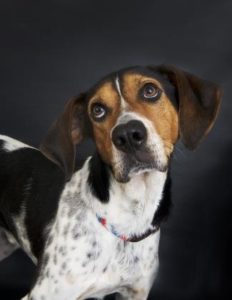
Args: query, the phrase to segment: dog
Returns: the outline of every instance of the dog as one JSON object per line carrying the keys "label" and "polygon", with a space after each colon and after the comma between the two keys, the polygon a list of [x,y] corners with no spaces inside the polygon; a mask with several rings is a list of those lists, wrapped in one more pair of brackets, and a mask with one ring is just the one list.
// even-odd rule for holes
{"label": "dog", "polygon": [[[180,138],[187,149],[195,149],[213,126],[218,112],[222,91],[216,84],[201,79],[176,67],[167,65],[132,67],[115,72],[107,76],[86,92],[68,101],[62,113],[53,124],[38,149],[32,147],[6,136],[0,136],[0,227],[18,243],[37,265],[36,277],[30,292],[23,300],[78,300],[90,298],[103,299],[107,294],[116,293],[118,300],[146,300],[158,271],[158,250],[161,222],[167,217],[170,206],[170,185],[169,167],[175,145]],[[76,169],[75,159],[78,155],[75,146],[87,138],[92,138],[96,147],[95,153],[85,161],[80,170]]]}

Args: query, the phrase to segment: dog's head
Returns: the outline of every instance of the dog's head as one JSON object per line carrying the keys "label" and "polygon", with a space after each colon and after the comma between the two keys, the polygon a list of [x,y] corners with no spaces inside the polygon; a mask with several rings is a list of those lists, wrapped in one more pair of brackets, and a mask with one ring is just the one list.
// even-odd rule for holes
{"label": "dog's head", "polygon": [[136,67],[124,69],[107,76],[87,92],[71,99],[66,105],[64,111],[50,129],[41,146],[41,150],[51,159],[56,162],[64,169],[67,179],[72,175],[74,167],[75,151],[75,145],[79,143],[87,136],[93,137],[100,157],[111,169],[114,176],[119,182],[127,182],[133,175],[151,170],[155,168],[161,172],[167,169],[170,156],[179,137],[187,148],[194,149],[211,128],[215,120],[219,106],[221,95],[221,90],[216,84],[201,79],[172,66],[162,66]]}

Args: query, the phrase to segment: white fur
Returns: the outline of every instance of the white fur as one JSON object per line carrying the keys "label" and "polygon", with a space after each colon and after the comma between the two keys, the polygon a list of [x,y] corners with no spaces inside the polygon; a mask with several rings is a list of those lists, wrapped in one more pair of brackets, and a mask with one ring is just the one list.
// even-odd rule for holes
{"label": "white fur", "polygon": [[30,257],[34,263],[37,263],[37,260],[33,254],[32,255],[31,247],[26,229],[25,222],[25,209],[23,208],[21,208],[21,212],[16,216],[14,218],[13,217],[15,226],[17,233],[18,238],[19,236],[19,242],[21,246],[24,250]]}
{"label": "white fur", "polygon": [[[92,297],[102,298],[107,294],[118,292],[122,293],[127,300],[146,300],[158,268],[158,255],[159,231],[142,241],[137,243],[124,242],[105,229],[97,220],[96,213],[104,215],[124,233],[132,234],[139,234],[149,228],[155,211],[161,198],[163,186],[166,177],[166,173],[152,172],[144,181],[143,174],[134,177],[132,182],[123,185],[113,181],[109,204],[102,204],[92,196],[87,181],[89,160],[87,160],[83,168],[74,174],[71,181],[67,183],[61,197],[57,215],[54,222],[50,224],[50,236],[53,242],[47,246],[44,254],[47,258],[46,265],[42,265],[38,280],[30,295],[27,299],[66,300],[80,300]],[[133,290],[140,291],[135,295]],[[91,258],[87,256],[91,252]],[[80,190],[76,189],[80,185]]]}
{"label": "white fur", "polygon": [[4,144],[3,149],[8,152],[14,151],[22,148],[31,148],[36,149],[32,147],[19,141],[8,136],[2,135],[0,135],[0,140],[3,140],[4,142]]}
{"label": "white fur", "polygon": [[123,111],[127,109],[128,105],[124,98],[122,94],[119,80],[118,75],[115,80],[116,88],[119,94],[121,103],[121,111]]}
{"label": "white fur", "polygon": [[136,175],[127,183],[118,183],[112,176],[111,180],[110,199],[109,203],[105,205],[98,201],[89,200],[91,206],[94,212],[109,220],[112,225],[121,233],[126,236],[140,235],[146,232],[152,222],[153,217],[156,210],[162,197],[163,188],[166,178],[166,172],[160,172],[156,170],[153,170],[149,172]]}
{"label": "white fur", "polygon": [[[120,293],[118,300],[146,300],[158,269],[158,250],[160,231],[137,243],[125,242],[106,230],[99,222],[96,215],[106,218],[117,230],[120,234],[128,237],[143,235],[151,226],[152,220],[162,198],[163,189],[167,174],[156,169],[136,173],[132,172],[128,183],[119,183],[112,174],[110,178],[109,203],[102,203],[93,196],[88,183],[89,169],[89,159],[87,159],[82,169],[74,174],[71,179],[65,186],[60,199],[57,214],[46,229],[47,241],[40,263],[38,278],[30,294],[23,298],[29,300],[80,300],[88,298],[102,298],[108,294],[116,292]],[[137,113],[125,112],[126,104],[121,92],[118,77],[115,82],[121,99],[121,112],[116,125],[125,123],[131,120],[140,120],[147,129],[147,146],[153,154],[155,161],[161,165],[167,163],[163,143],[151,122]],[[32,258],[36,262],[31,250],[24,224],[25,220],[25,211],[23,208],[19,215],[14,218],[20,242],[26,251]],[[5,136],[0,136],[0,139],[4,140],[4,150],[12,151],[29,146]],[[122,153],[113,146],[113,158],[118,169],[123,168]],[[29,185],[25,185],[26,193]]]}
{"label": "white fur", "polygon": [[19,246],[13,237],[9,232],[7,232],[2,228],[0,228],[0,261],[4,259],[13,253]]}

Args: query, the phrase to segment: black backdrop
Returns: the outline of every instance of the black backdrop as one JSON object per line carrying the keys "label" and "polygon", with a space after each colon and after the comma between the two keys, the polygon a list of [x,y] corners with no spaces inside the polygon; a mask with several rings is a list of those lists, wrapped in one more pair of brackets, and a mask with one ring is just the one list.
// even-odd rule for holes
{"label": "black backdrop", "polygon": [[[231,241],[232,223],[232,179],[232,134],[232,105],[230,101],[230,86],[232,82],[232,37],[232,2],[228,0],[196,0],[192,1],[182,0],[125,1],[93,0],[49,0],[45,1],[15,0],[1,0],[0,5],[0,133],[9,135],[34,145],[38,144],[54,118],[62,109],[66,99],[86,89],[107,73],[128,65],[171,63],[179,66],[200,76],[220,83],[224,89],[224,97],[219,117],[213,130],[196,152],[187,152],[181,145],[174,156],[173,167],[173,208],[171,216],[163,226],[160,247],[160,270],[150,298],[159,300],[186,299],[232,299],[231,289],[232,281],[232,245]],[[30,262],[22,252],[17,251],[14,255],[0,264],[0,299],[18,299],[28,288],[33,272],[33,268]]]}

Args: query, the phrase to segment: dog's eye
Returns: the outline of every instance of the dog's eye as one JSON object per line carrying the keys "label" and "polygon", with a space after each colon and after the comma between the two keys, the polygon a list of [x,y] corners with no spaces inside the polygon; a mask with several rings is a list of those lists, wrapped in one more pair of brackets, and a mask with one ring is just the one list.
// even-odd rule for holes
{"label": "dog's eye", "polygon": [[96,120],[100,120],[104,118],[106,114],[106,107],[102,104],[98,103],[94,103],[92,106],[91,110],[93,118]]}
{"label": "dog's eye", "polygon": [[147,83],[142,89],[142,94],[143,98],[147,99],[148,100],[156,100],[160,97],[161,91],[161,90],[151,83]]}

